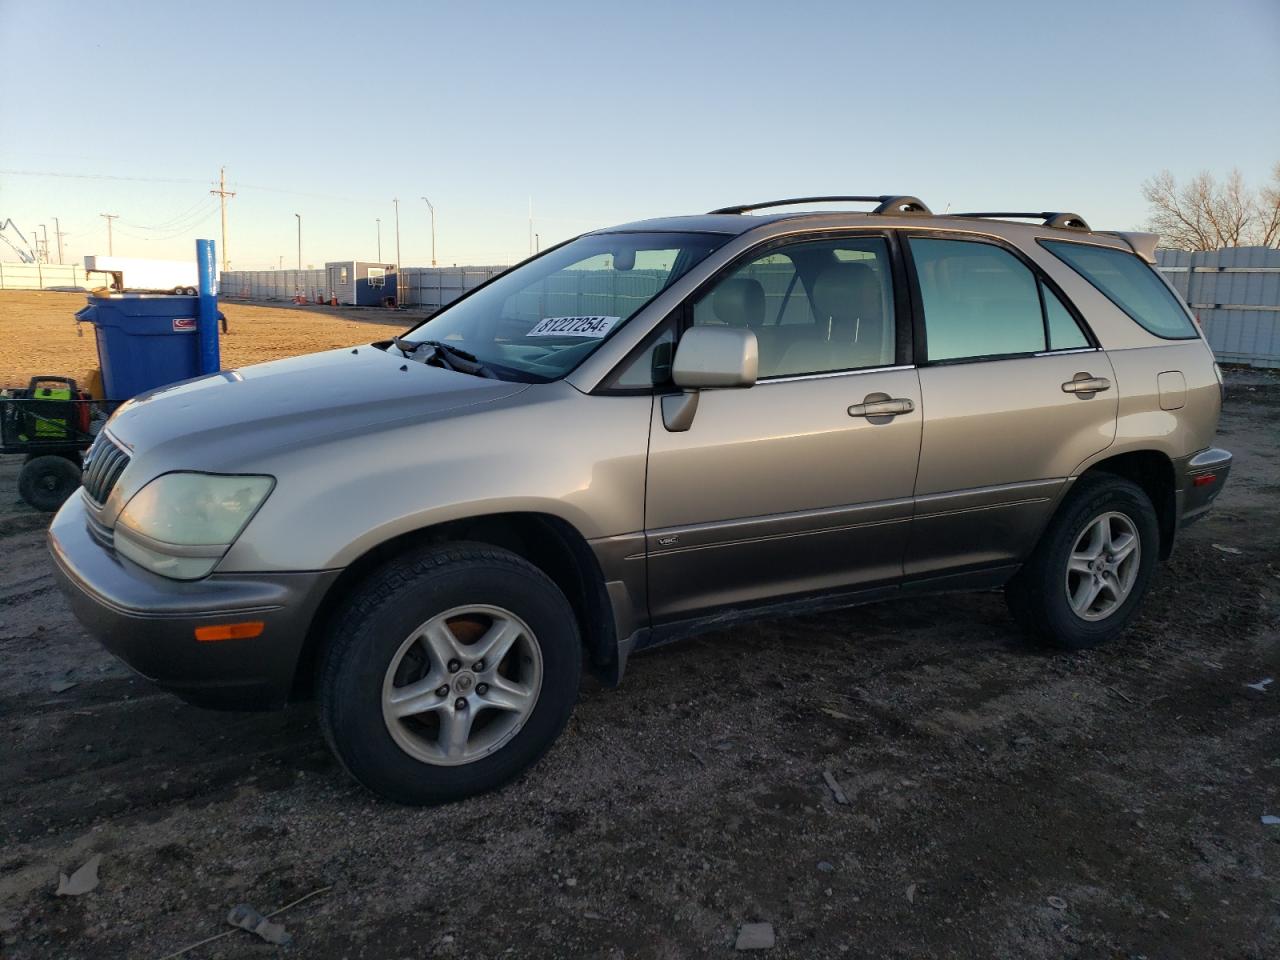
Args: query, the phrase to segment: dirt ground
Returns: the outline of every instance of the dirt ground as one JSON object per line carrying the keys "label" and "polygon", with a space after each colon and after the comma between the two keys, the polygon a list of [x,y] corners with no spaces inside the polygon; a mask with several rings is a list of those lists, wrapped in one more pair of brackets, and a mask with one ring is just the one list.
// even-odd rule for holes
{"label": "dirt ground", "polygon": [[[1114,646],[1075,656],[1030,649],[1021,642],[998,594],[959,594],[778,621],[712,634],[635,658],[619,691],[588,681],[566,734],[535,769],[505,790],[450,807],[416,810],[380,802],[348,780],[327,753],[307,704],[274,714],[226,715],[194,709],[134,678],[79,629],[55,588],[43,542],[46,520],[16,500],[16,458],[0,460],[0,957],[157,959],[224,930],[227,910],[243,901],[267,913],[321,888],[325,891],[279,915],[296,940],[285,952],[239,931],[183,955],[194,960],[285,955],[309,958],[673,958],[730,956],[741,923],[772,922],[778,939],[769,956],[796,958],[1272,958],[1280,955],[1280,828],[1260,821],[1280,807],[1280,378],[1248,372],[1231,376],[1220,443],[1236,452],[1236,467],[1213,515],[1187,531],[1133,628]],[[101,853],[101,886],[82,897],[55,897],[57,877]],[[831,771],[849,800],[838,805],[823,779]]]}
{"label": "dirt ground", "polygon": [[[381,309],[249,304],[221,301],[220,308],[227,318],[228,330],[221,338],[221,355],[224,367],[241,366],[277,358],[376,340],[400,333],[422,317],[407,311],[390,311]],[[86,294],[43,291],[0,291],[0,387],[24,385],[35,375],[69,376],[85,384],[90,370],[98,366],[93,325],[76,323],[73,315],[86,304]]]}

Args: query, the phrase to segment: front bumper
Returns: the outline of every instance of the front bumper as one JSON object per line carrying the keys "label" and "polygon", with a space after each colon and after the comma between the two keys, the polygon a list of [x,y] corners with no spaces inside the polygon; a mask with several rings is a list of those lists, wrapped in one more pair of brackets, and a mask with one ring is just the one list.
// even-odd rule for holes
{"label": "front bumper", "polygon": [[[288,700],[305,637],[324,594],[340,571],[258,574],[214,574],[199,581],[183,582],[157,576],[118,556],[90,535],[82,496],[73,495],[58,513],[48,531],[48,541],[60,585],[80,623],[109,650],[141,675],[196,705],[225,709],[269,709],[283,706]],[[196,641],[194,631],[198,626],[262,620],[264,631],[256,638],[205,642]]]}
{"label": "front bumper", "polygon": [[1203,517],[1208,511],[1224,487],[1231,469],[1233,457],[1228,451],[1216,448],[1209,448],[1183,460],[1176,461],[1176,492],[1178,527],[1182,528]]}

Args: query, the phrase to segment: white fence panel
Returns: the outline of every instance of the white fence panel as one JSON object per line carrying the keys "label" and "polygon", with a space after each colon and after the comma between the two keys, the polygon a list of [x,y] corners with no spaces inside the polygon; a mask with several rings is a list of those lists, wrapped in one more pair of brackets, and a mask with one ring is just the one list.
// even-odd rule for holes
{"label": "white fence panel", "polygon": [[107,275],[99,273],[86,274],[80,264],[57,264],[37,263],[29,264],[0,261],[0,290],[19,290],[86,291],[98,287],[106,286],[111,280]]}
{"label": "white fence panel", "polygon": [[1241,247],[1199,252],[1157,250],[1158,267],[1185,299],[1202,326],[1207,340],[1219,360],[1266,368],[1280,368],[1280,250],[1262,247]]}

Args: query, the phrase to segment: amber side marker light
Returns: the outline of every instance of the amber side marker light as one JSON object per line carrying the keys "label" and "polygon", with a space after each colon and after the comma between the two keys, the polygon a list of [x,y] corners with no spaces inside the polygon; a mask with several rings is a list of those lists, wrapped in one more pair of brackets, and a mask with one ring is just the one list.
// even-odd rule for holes
{"label": "amber side marker light", "polygon": [[265,624],[261,620],[237,623],[204,626],[195,628],[195,639],[199,642],[213,642],[227,640],[256,638],[263,633]]}

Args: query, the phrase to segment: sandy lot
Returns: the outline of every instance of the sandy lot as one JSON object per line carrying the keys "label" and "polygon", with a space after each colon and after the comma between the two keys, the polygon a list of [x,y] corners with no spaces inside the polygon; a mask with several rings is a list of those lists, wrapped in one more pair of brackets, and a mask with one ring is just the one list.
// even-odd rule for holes
{"label": "sandy lot", "polygon": [[[413,313],[368,309],[250,305],[223,301],[220,306],[228,321],[228,332],[220,338],[223,367],[233,367],[384,338],[399,333],[416,321]],[[73,315],[86,304],[86,294],[37,291],[0,291],[0,386],[25,385],[33,375],[61,375],[87,382],[89,371],[98,365],[94,332],[91,324],[77,324]]]}
{"label": "sandy lot", "polygon": [[[46,520],[15,497],[16,458],[0,458],[0,953],[4,958],[159,958],[227,928],[226,911],[244,901],[267,913],[317,889],[332,888],[280,915],[297,944],[283,954],[309,958],[727,958],[741,923],[767,920],[778,932],[773,957],[1231,958],[1260,960],[1280,955],[1280,829],[1259,819],[1280,811],[1280,377],[1233,375],[1220,442],[1237,453],[1236,468],[1213,516],[1187,531],[1132,630],[1110,648],[1074,656],[1025,647],[997,594],[953,595],[772,622],[720,632],[634,658],[622,689],[608,692],[589,680],[566,734],[534,770],[503,791],[442,809],[410,810],[380,802],[347,780],[325,749],[308,705],[268,715],[221,715],[190,707],[134,678],[81,631],[55,589],[42,539]],[[239,931],[184,955],[196,960],[272,956],[283,951]],[[101,853],[101,886],[80,898],[55,897],[56,878]],[[369,340],[368,326],[341,326],[324,336]],[[822,773],[837,777],[850,803],[836,804]],[[1279,682],[1261,691],[1245,686],[1270,677]]]}

